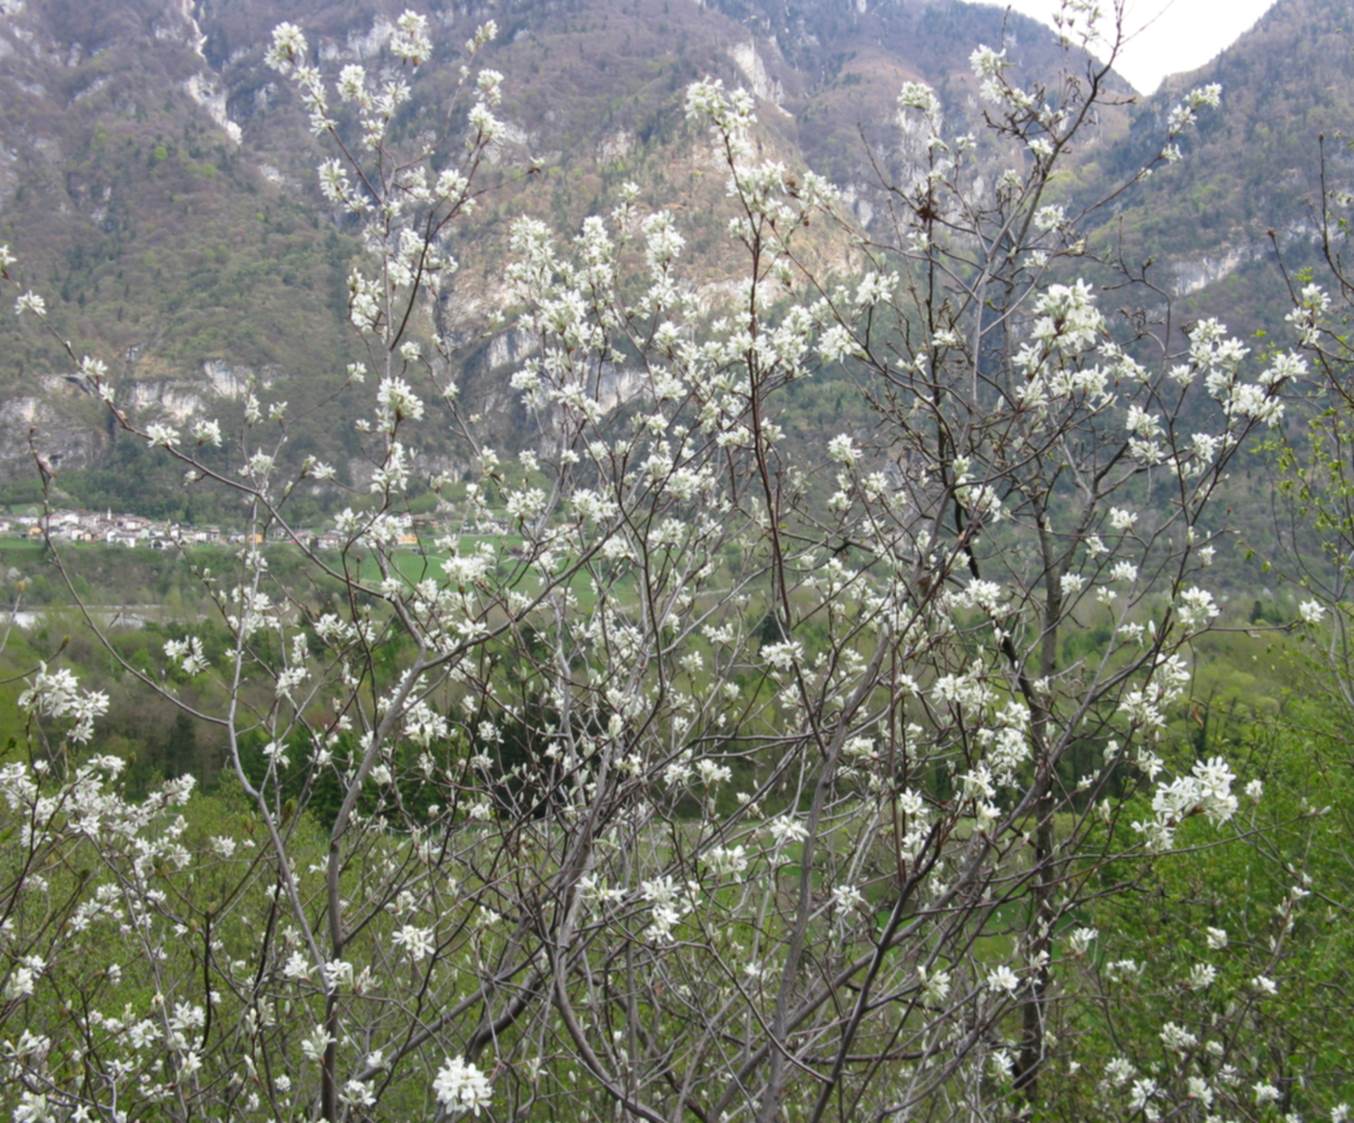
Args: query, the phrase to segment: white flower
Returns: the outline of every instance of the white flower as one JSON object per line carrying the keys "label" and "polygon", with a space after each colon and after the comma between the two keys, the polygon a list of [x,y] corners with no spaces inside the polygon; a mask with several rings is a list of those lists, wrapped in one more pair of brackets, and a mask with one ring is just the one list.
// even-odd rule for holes
{"label": "white flower", "polygon": [[859,349],[847,328],[840,324],[835,324],[822,333],[818,342],[818,354],[825,363],[835,363],[847,356],[858,352]]}
{"label": "white flower", "polygon": [[1049,231],[1065,224],[1067,220],[1065,211],[1061,206],[1049,205],[1040,208],[1033,217],[1034,224],[1040,231]]}
{"label": "white flower", "polygon": [[1254,989],[1262,994],[1271,996],[1277,994],[1277,985],[1273,980],[1266,976],[1262,975],[1257,975],[1251,979],[1251,984]]}
{"label": "white flower", "polygon": [[392,942],[398,947],[404,948],[413,959],[418,960],[426,958],[432,954],[435,948],[434,936],[432,928],[421,928],[411,925],[405,925],[393,933]]}
{"label": "white flower", "polygon": [[75,724],[68,734],[69,739],[78,743],[87,742],[93,735],[93,720],[107,711],[108,696],[100,692],[82,691],[75,676],[64,668],[48,673],[46,663],[41,662],[29,688],[19,696],[18,707],[49,718],[75,718]]}
{"label": "white flower", "polygon": [[340,959],[335,959],[322,964],[322,976],[326,990],[332,993],[344,987],[351,987],[354,976],[354,969],[352,964]]}
{"label": "white flower", "polygon": [[374,1105],[376,1101],[375,1095],[369,1085],[356,1079],[350,1079],[344,1085],[340,1095],[341,1102],[357,1107],[368,1107]]}
{"label": "white flower", "polygon": [[1203,962],[1199,962],[1192,965],[1185,984],[1190,990],[1202,990],[1212,985],[1216,978],[1216,969],[1210,964]]}
{"label": "white flower", "polygon": [[340,95],[344,100],[362,103],[366,100],[365,80],[366,76],[365,69],[361,65],[351,64],[342,68],[337,84],[337,88]]}
{"label": "white flower", "polygon": [[706,854],[706,863],[711,873],[716,877],[737,876],[746,870],[748,863],[746,852],[743,846],[715,847]]}
{"label": "white flower", "polygon": [[183,640],[171,639],[165,642],[163,650],[167,658],[174,662],[179,663],[185,674],[194,675],[205,669],[208,663],[200,640],[194,636],[190,636]]}
{"label": "white flower", "polygon": [[46,1096],[40,1092],[24,1091],[21,1095],[12,1117],[15,1123],[50,1123],[54,1118]]}
{"label": "white flower", "polygon": [[713,786],[730,780],[732,775],[731,770],[728,766],[707,758],[703,758],[696,763],[696,771],[702,783],[708,786]]}
{"label": "white flower", "polygon": [[1149,1077],[1144,1077],[1134,1082],[1131,1089],[1129,1100],[1129,1105],[1132,1110],[1139,1111],[1146,1107],[1148,1101],[1158,1093],[1159,1089],[1156,1081]]}
{"label": "white flower", "polygon": [[975,75],[981,78],[991,78],[999,74],[1006,64],[1005,55],[1005,50],[998,52],[985,45],[980,45],[970,54],[970,65]]}
{"label": "white flower", "polygon": [[218,448],[222,442],[222,436],[219,424],[214,420],[199,420],[193,424],[191,432],[198,444],[207,444]]}
{"label": "white flower", "polygon": [[764,660],[773,667],[782,671],[788,671],[801,656],[801,648],[797,642],[790,641],[785,643],[764,645],[761,649],[761,654]]}
{"label": "white flower", "polygon": [[289,74],[294,66],[304,61],[306,50],[306,46],[303,34],[297,26],[289,22],[278,24],[273,32],[271,45],[265,55],[266,64],[284,74]]}
{"label": "white flower", "polygon": [[496,38],[498,34],[498,27],[495,21],[491,19],[478,26],[472,38],[466,41],[465,48],[467,52],[473,54],[486,44]]}
{"label": "white flower", "polygon": [[483,142],[491,144],[503,135],[505,127],[503,122],[496,118],[484,102],[480,101],[473,106],[468,115],[467,119],[473,133],[479,136]]}
{"label": "white flower", "polygon": [[1312,599],[1306,601],[1299,605],[1299,615],[1302,621],[1309,625],[1318,625],[1326,615],[1326,608],[1318,601]]}
{"label": "white flower", "polygon": [[396,377],[390,377],[382,380],[378,390],[377,398],[379,407],[377,418],[381,427],[388,431],[401,420],[420,420],[424,413],[424,404],[413,392],[407,383]]}
{"label": "white flower", "polygon": [[929,86],[920,82],[910,81],[903,84],[897,100],[900,110],[917,109],[929,115],[937,113],[940,108],[939,100],[934,90]]}
{"label": "white flower", "polygon": [[995,992],[1003,992],[1010,995],[1014,995],[1020,984],[1019,978],[1009,966],[1003,964],[987,974],[986,982],[989,990]]}
{"label": "white flower", "polygon": [[37,975],[41,973],[26,965],[21,965],[13,968],[4,990],[4,997],[11,999],[17,999],[31,996],[35,990],[35,982]]}
{"label": "white flower", "polygon": [[1220,105],[1221,93],[1221,85],[1217,83],[1213,83],[1194,88],[1186,94],[1184,101],[1190,108],[1195,109],[1207,107],[1216,108]]}
{"label": "white flower", "polygon": [[771,835],[775,845],[778,849],[789,843],[802,842],[807,836],[807,830],[803,824],[790,816],[786,815],[773,820],[767,825],[767,831]]}
{"label": "white flower", "polygon": [[1173,1023],[1167,1021],[1160,1032],[1159,1037],[1165,1047],[1173,1051],[1182,1053],[1198,1045],[1198,1039],[1196,1035]]}
{"label": "white flower", "polygon": [[1116,1056],[1105,1065],[1105,1073],[1106,1079],[1111,1086],[1120,1087],[1131,1079],[1135,1071],[1133,1065],[1121,1056]]}
{"label": "white flower", "polygon": [[489,1105],[492,1100],[492,1088],[487,1078],[478,1067],[460,1057],[447,1058],[433,1082],[433,1089],[439,1103],[448,1111],[469,1110],[478,1117],[481,1108]]}
{"label": "white flower", "polygon": [[29,312],[39,317],[44,317],[46,313],[46,305],[42,297],[33,291],[29,290],[20,295],[15,302],[15,313],[21,315],[25,312]]}
{"label": "white flower", "polygon": [[1128,531],[1137,523],[1137,514],[1121,508],[1113,508],[1110,513],[1109,519],[1112,528],[1117,531]]}
{"label": "white flower", "polygon": [[860,455],[859,450],[854,447],[850,437],[844,433],[830,439],[828,446],[828,455],[830,460],[848,466],[858,462]]}
{"label": "white flower", "polygon": [[1196,586],[1181,592],[1180,600],[1176,607],[1181,624],[1188,629],[1196,629],[1219,615],[1219,611],[1210,593]]}
{"label": "white flower", "polygon": [[1074,599],[1083,591],[1088,581],[1083,575],[1067,573],[1060,578],[1060,592],[1064,598]]}
{"label": "white flower", "polygon": [[148,426],[146,432],[146,438],[152,446],[159,446],[168,447],[179,442],[179,436],[178,431],[171,426],[160,423],[155,423]]}
{"label": "white flower", "polygon": [[308,1036],[302,1039],[301,1044],[302,1052],[308,1060],[318,1063],[323,1058],[328,1046],[336,1040],[326,1030],[323,1026],[316,1025]]}
{"label": "white flower", "polygon": [[988,1056],[989,1073],[995,1078],[1001,1080],[1011,1075],[1014,1067],[1015,1057],[1009,1049],[997,1049]]}
{"label": "white flower", "polygon": [[452,200],[460,198],[467,189],[469,185],[465,177],[457,169],[449,168],[440,172],[435,182],[435,192],[440,198]]}
{"label": "white flower", "polygon": [[842,912],[853,911],[864,904],[864,898],[859,889],[851,885],[841,885],[834,888],[832,894],[833,902],[836,909]]}
{"label": "white flower", "polygon": [[922,980],[924,997],[930,1002],[937,1003],[944,1001],[950,991],[951,983],[950,975],[942,969],[928,974],[923,967],[918,967],[919,978]]}
{"label": "white flower", "polygon": [[395,31],[390,40],[390,51],[398,58],[415,66],[427,60],[431,53],[431,44],[427,32],[427,19],[423,15],[407,10],[398,19]]}
{"label": "white flower", "polygon": [[1041,294],[1035,304],[1034,310],[1037,317],[1031,335],[1036,343],[1066,353],[1084,352],[1097,342],[1105,325],[1104,318],[1095,306],[1092,285],[1078,278],[1072,285],[1054,284]]}

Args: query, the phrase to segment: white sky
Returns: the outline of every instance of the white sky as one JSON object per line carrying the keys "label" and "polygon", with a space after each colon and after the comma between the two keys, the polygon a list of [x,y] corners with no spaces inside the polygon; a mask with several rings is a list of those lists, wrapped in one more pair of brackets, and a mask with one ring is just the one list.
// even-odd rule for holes
{"label": "white sky", "polygon": [[[1247,31],[1275,0],[1126,0],[1124,26],[1129,39],[1116,64],[1117,71],[1143,93],[1154,91],[1165,75],[1193,70],[1207,62]],[[1001,7],[1009,7],[1047,23],[1060,8],[1060,0],[983,0]],[[1104,4],[1107,11],[1112,7],[1112,0]]]}

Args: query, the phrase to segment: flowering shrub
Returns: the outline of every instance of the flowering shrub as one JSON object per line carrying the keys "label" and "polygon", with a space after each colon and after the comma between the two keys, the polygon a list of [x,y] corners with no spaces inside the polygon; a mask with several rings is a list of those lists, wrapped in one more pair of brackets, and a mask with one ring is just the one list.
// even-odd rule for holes
{"label": "flowering shrub", "polygon": [[[1056,164],[1090,117],[1106,70],[1051,91],[1014,85],[1003,54],[981,47],[972,58],[998,143],[1012,163],[989,195],[973,195],[967,146],[940,137],[939,95],[912,82],[899,98],[902,120],[931,131],[928,164],[897,196],[897,245],[858,241],[852,277],[815,276],[798,252],[811,222],[854,238],[829,182],[758,158],[753,97],[703,79],[686,96],[694,144],[707,145],[728,171],[728,237],[743,270],[718,307],[683,272],[681,226],[670,212],[643,213],[635,190],[568,239],[527,218],[515,223],[501,284],[525,354],[510,381],[533,435],[515,456],[480,442],[428,303],[455,297],[454,235],[473,218],[479,167],[501,132],[501,75],[466,68],[460,162],[395,152],[389,125],[411,96],[405,76],[436,51],[423,16],[404,15],[384,74],[349,66],[331,83],[295,25],[278,27],[267,55],[336,154],[318,169],[322,196],[360,229],[371,258],[348,277],[349,318],[372,354],[373,408],[357,422],[374,466],[333,524],[343,548],[318,552],[290,520],[288,501],[307,480],[334,480],[336,468],[309,458],[288,476],[286,405],[250,396],[232,473],[211,468],[198,450],[225,442],[215,420],[143,425],[107,391],[96,359],[81,366],[120,426],[249,503],[251,543],[281,534],[335,598],[275,576],[263,545],[249,544],[209,589],[233,643],[218,657],[192,633],[164,645],[166,668],[215,680],[226,703],[204,716],[224,733],[235,799],[205,831],[181,779],[138,803],[119,795],[116,760],[82,755],[104,703],[58,669],[31,676],[32,763],[7,765],[0,1041],[15,1118],[628,1118],[777,1119],[1037,1116],[1050,1092],[1040,1076],[1077,1044],[1051,1028],[1102,941],[1079,920],[1109,867],[1173,850],[1190,819],[1225,838],[1239,808],[1234,765],[1181,752],[1166,730],[1191,678],[1191,641],[1215,622],[1209,504],[1250,431],[1276,422],[1299,359],[1259,367],[1217,321],[1196,324],[1181,355],[1128,345],[1099,306],[1079,214],[1047,201]],[[1109,1061],[1104,1117],[1249,1109],[1270,1077],[1262,1055],[1234,1079],[1202,1066],[1146,1078],[1141,1057]],[[869,430],[831,435],[816,460],[786,438],[786,389],[832,364],[847,370],[875,412]],[[434,423],[454,433],[466,480],[427,472],[412,434]],[[407,498],[417,482],[442,495],[449,531],[414,548]],[[1185,98],[1153,167],[1219,94],[1209,88]],[[1181,1055],[1212,1046],[1173,1022],[1150,1045]],[[1100,648],[1069,658],[1065,637],[1097,624]],[[16,311],[41,320],[54,314],[25,290]],[[638,390],[620,404],[607,388],[620,374]],[[1126,959],[1103,970],[1130,979],[1149,969]],[[141,676],[173,700],[173,679]]]}

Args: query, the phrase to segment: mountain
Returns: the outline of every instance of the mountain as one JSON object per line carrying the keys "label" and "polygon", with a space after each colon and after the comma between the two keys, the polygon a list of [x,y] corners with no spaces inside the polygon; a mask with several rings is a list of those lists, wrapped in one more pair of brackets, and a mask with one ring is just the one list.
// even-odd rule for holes
{"label": "mountain", "polygon": [[[329,214],[314,184],[319,155],[295,96],[261,61],[272,28],[284,18],[297,23],[330,69],[350,61],[390,67],[386,43],[402,3],[325,0],[48,0],[6,0],[0,23],[0,96],[9,109],[0,122],[0,237],[21,259],[25,279],[52,301],[51,321],[76,348],[113,360],[120,400],[180,419],[201,408],[229,412],[252,377],[292,403],[294,455],[318,448],[342,461],[357,449],[332,403],[353,344],[345,325],[345,277],[356,247]],[[504,227],[518,213],[535,213],[565,232],[595,210],[610,208],[619,184],[634,179],[648,202],[681,211],[694,268],[714,280],[721,276],[723,176],[707,165],[681,112],[684,86],[706,73],[752,89],[760,101],[764,145],[789,163],[823,169],[849,191],[863,223],[873,215],[867,144],[885,166],[894,165],[894,99],[901,82],[920,76],[941,90],[954,131],[977,130],[979,109],[966,59],[975,42],[1004,43],[1033,73],[1054,68],[1062,55],[1050,32],[1029,20],[955,2],[798,3],[787,0],[515,0],[509,3],[437,4],[428,10],[441,48],[416,74],[413,106],[399,126],[445,146],[463,126],[443,109],[459,70],[458,46],[483,18],[495,17],[501,33],[483,61],[506,74],[505,115],[512,125],[496,187],[478,221],[483,240],[468,264],[448,324],[466,344],[472,383],[504,354],[480,340]],[[115,434],[98,426],[99,406],[82,394],[61,348],[5,320],[1,342],[10,359],[0,371],[0,466],[20,473],[30,428],[38,428],[48,456],[67,471],[108,465]],[[480,377],[486,402],[504,417],[512,413],[498,379]],[[151,467],[124,448],[114,478]],[[530,164],[538,173],[526,180],[511,171]]]}
{"label": "mountain", "polygon": [[1216,314],[1238,327],[1273,327],[1286,305],[1270,232],[1291,268],[1315,263],[1320,220],[1320,139],[1324,134],[1332,182],[1346,190],[1354,183],[1354,160],[1339,138],[1354,118],[1354,9],[1344,0],[1279,0],[1252,28],[1212,62],[1192,73],[1168,78],[1159,91],[1136,110],[1126,136],[1099,154],[1099,169],[1088,179],[1121,175],[1139,164],[1159,140],[1167,114],[1185,90],[1212,82],[1222,85],[1222,111],[1208,115],[1182,146],[1185,157],[1121,199],[1101,233],[1102,242],[1119,241],[1137,260],[1154,259],[1156,282],[1179,299],[1186,314]]}
{"label": "mountain", "polygon": [[[390,69],[387,40],[403,1],[369,0],[0,0],[0,239],[19,256],[26,281],[49,297],[52,323],[77,351],[102,355],[115,368],[120,401],[180,419],[199,409],[232,416],[251,378],[291,404],[291,454],[322,453],[359,477],[359,451],[339,393],[355,343],[346,327],[346,276],[357,251],[352,232],[332,215],[317,189],[314,165],[323,154],[292,91],[262,64],[271,28],[284,19],[297,23],[331,72],[350,60]],[[982,109],[967,58],[977,43],[1004,46],[1028,76],[1055,74],[1070,61],[1048,29],[1020,16],[955,0],[457,0],[425,4],[439,47],[413,78],[414,100],[396,131],[448,149],[466,127],[449,102],[461,61],[456,48],[487,17],[501,32],[482,60],[505,74],[503,115],[510,123],[458,285],[439,327],[463,345],[464,385],[511,436],[515,406],[504,388],[510,341],[485,336],[505,226],[518,213],[536,214],[566,233],[590,213],[611,208],[621,183],[635,181],[646,203],[678,212],[695,276],[715,285],[728,271],[722,228],[723,182],[682,113],[683,88],[705,73],[751,89],[758,98],[762,148],[792,166],[811,166],[842,186],[863,227],[875,220],[883,195],[870,164],[900,176],[919,153],[899,144],[894,126],[896,92],[906,80],[925,79],[942,97],[946,136],[981,131]],[[152,473],[137,501],[178,502],[175,481],[99,423],[100,406],[83,393],[60,346],[16,329],[8,316],[0,324],[0,468],[14,479],[24,475],[30,427],[79,499],[110,502],[132,473]],[[1235,137],[1206,132],[1190,159],[1124,199],[1116,219],[1133,238],[1159,255],[1185,287],[1246,248],[1263,204],[1245,189],[1251,170],[1227,170]],[[1175,98],[1164,91],[1134,111],[1108,111],[1099,141],[1082,152],[1077,182],[1088,190],[1138,157]],[[1325,36],[1341,36],[1334,0],[1283,0],[1246,39],[1212,66],[1232,88],[1232,67],[1259,67],[1278,28],[1313,53],[1294,11],[1321,10]],[[1231,99],[1227,130],[1269,129],[1267,142],[1302,169],[1293,122],[1264,125],[1258,117],[1273,92]],[[1286,112],[1325,103],[1308,79],[1331,65],[1276,75]],[[1195,205],[1210,215],[1187,245],[1170,240],[1166,211]]]}
{"label": "mountain", "polygon": [[[224,116],[220,81],[203,53],[203,37],[189,5],[137,0],[92,4],[69,0],[34,3],[10,0],[0,23],[0,98],[6,107],[0,139],[0,237],[20,258],[20,276],[50,300],[52,325],[77,351],[103,356],[118,379],[121,399],[179,416],[215,397],[238,398],[248,371],[315,372],[346,353],[341,324],[348,247],[314,207],[278,187]],[[48,453],[67,465],[97,462],[110,441],[95,423],[102,412],[69,381],[70,364],[55,341],[15,327],[9,316],[3,323],[6,362],[0,376],[5,469],[26,455],[28,428],[37,426]]]}

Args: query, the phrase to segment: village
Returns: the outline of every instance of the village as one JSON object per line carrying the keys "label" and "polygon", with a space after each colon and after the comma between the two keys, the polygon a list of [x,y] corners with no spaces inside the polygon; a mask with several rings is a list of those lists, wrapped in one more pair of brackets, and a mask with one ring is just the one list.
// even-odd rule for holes
{"label": "village", "polygon": [[[43,515],[25,514],[0,516],[0,538],[18,538],[40,542],[47,538],[58,543],[94,544],[158,550],[178,549],[186,546],[263,544],[265,535],[238,529],[227,529],[214,525],[197,526],[159,520],[133,514],[71,510],[55,510]],[[331,530],[324,532],[299,532],[310,549],[339,550],[345,545],[343,535]],[[266,537],[272,541],[288,541],[290,535],[281,527],[273,527]],[[418,546],[417,534],[408,533],[400,545]]]}

